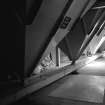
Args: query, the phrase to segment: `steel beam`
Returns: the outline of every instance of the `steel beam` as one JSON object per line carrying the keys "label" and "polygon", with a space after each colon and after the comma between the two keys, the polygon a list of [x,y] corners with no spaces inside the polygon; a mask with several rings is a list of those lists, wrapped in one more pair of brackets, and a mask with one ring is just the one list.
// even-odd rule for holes
{"label": "steel beam", "polygon": [[78,59],[87,46],[92,39],[99,29],[99,28],[103,22],[105,18],[105,11],[104,11],[99,19],[96,23],[92,31],[90,33],[88,38],[87,36],[87,39],[85,43],[84,42],[84,46],[83,44],[80,50],[79,51],[79,52],[77,56],[77,60]]}
{"label": "steel beam", "polygon": [[[73,0],[73,2],[66,13],[64,17],[65,20],[66,17],[70,17],[71,19],[69,23],[66,28],[59,27],[57,31],[52,39],[46,49],[42,55],[41,60],[40,58],[39,63],[44,59],[47,54],[49,54],[52,49],[56,47],[59,43],[68,33],[71,29],[76,20],[81,16],[84,11],[83,8],[84,10],[86,6],[87,8],[88,3],[91,2],[90,0],[80,0],[76,1],[78,0]],[[94,3],[92,2],[92,6]]]}
{"label": "steel beam", "polygon": [[105,9],[101,9],[97,10],[97,11],[93,20],[90,26],[90,28],[89,33],[86,34],[89,34],[91,32],[98,19],[99,19],[104,10]]}

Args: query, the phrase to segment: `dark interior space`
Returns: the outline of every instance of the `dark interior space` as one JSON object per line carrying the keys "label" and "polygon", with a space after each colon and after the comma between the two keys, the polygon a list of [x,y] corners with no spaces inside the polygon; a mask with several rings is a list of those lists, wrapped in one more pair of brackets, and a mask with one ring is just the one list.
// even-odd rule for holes
{"label": "dark interior space", "polygon": [[43,1],[44,0],[33,0],[29,1],[31,0],[26,0],[26,24],[28,25],[32,24],[32,23],[34,19],[37,14],[38,10],[39,10],[41,5]]}
{"label": "dark interior space", "polygon": [[55,105],[105,105],[105,1],[103,0],[40,0],[12,0],[4,1],[0,4],[2,4],[0,20],[1,26],[0,51],[0,105]]}
{"label": "dark interior space", "polygon": [[11,0],[13,1],[4,1],[6,2],[2,3],[3,6],[2,10],[2,14],[0,18],[2,28],[1,29],[0,47],[1,48],[0,55],[0,72],[1,70],[0,77],[0,81],[3,81],[8,80],[8,75],[14,75],[15,79],[16,78],[15,73],[21,78],[23,78],[24,74],[24,58],[25,38],[25,31],[24,20],[25,6],[24,1],[19,0],[15,1]]}

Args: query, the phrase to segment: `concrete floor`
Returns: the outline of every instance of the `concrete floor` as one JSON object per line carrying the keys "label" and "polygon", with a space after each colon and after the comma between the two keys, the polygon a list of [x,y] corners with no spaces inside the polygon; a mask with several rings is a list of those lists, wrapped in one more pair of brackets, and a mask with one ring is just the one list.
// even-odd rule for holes
{"label": "concrete floor", "polygon": [[105,77],[100,76],[84,75],[71,75],[73,76],[69,76],[71,77],[67,79],[69,80],[66,80],[64,84],[62,84],[56,89],[49,94],[49,96],[57,98],[77,100],[91,102],[99,103],[103,103],[104,92],[105,84]]}
{"label": "concrete floor", "polygon": [[80,74],[92,75],[105,76],[105,58],[101,58],[97,60],[92,62],[93,63],[88,64],[85,66],[79,69],[78,72]]}
{"label": "concrete floor", "polygon": [[[105,68],[105,58],[101,58],[85,66],[78,70],[78,74],[74,75],[76,74],[69,75],[59,80],[58,80],[50,85],[42,89],[39,89],[41,90],[36,92],[32,94],[31,94],[18,102],[19,103],[14,103],[14,105],[26,105],[24,104],[31,105],[105,105],[105,97],[103,97],[105,93],[104,91],[105,85],[105,75],[104,77],[105,71],[104,72]],[[76,86],[76,90],[78,88],[79,90],[79,87],[77,85],[79,85],[78,81],[80,81],[81,84],[84,82],[85,86],[85,90],[86,90],[86,86],[89,90],[89,91],[94,93],[94,95],[91,94],[91,95],[94,100],[94,96],[96,97],[94,101],[96,101],[97,102],[88,101],[84,100],[86,101],[82,101],[79,99],[70,99],[66,98],[54,97],[50,96],[51,93],[60,88],[62,88],[62,84],[63,85],[67,82],[69,81],[71,83],[73,82],[75,85],[73,86]],[[89,85],[90,83],[93,87],[94,92],[88,87]],[[87,90],[87,92],[85,91],[80,91],[80,93],[83,92],[88,93],[86,94],[90,95]],[[96,91],[98,91],[98,99],[97,96]],[[98,103],[97,103],[99,99],[100,100],[102,100]],[[74,76],[76,76],[75,80],[74,78],[73,80]],[[73,92],[75,89],[71,92],[73,93]],[[79,97],[79,93],[77,96]],[[89,95],[89,99],[91,99],[90,97]],[[103,101],[103,103],[100,103],[101,102]],[[72,81],[76,80],[75,81],[75,82]],[[76,91],[79,92],[79,91],[80,90]],[[76,96],[75,93],[74,96]],[[80,96],[82,96],[81,94]],[[83,85],[80,85],[81,86]],[[83,87],[84,89],[84,86]],[[96,88],[97,87],[99,88]]]}

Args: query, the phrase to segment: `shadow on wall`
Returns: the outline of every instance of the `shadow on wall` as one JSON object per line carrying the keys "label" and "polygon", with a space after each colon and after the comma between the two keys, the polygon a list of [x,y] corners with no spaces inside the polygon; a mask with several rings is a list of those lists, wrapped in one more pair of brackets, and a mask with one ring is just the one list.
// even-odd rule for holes
{"label": "shadow on wall", "polygon": [[[53,29],[54,25],[55,25],[57,20],[60,16],[68,0],[44,0],[40,8],[38,13],[37,14],[37,15],[32,24],[26,27],[26,46],[25,53],[26,51],[25,58],[25,73],[26,75],[32,73],[32,72],[34,68],[37,64],[37,62],[40,58],[43,51],[49,42],[52,36],[53,36],[51,32]],[[48,35],[51,34],[50,36]]]}
{"label": "shadow on wall", "polygon": [[28,25],[32,24],[33,21],[38,12],[38,11],[40,8],[43,1],[44,0],[25,0],[27,1],[26,4],[26,24]]}

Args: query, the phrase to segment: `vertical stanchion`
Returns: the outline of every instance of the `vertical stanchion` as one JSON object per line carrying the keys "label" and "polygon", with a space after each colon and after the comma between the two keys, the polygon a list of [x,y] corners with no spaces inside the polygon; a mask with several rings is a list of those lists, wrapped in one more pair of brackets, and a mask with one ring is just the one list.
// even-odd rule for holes
{"label": "vertical stanchion", "polygon": [[57,46],[56,49],[56,66],[60,67],[60,50]]}

